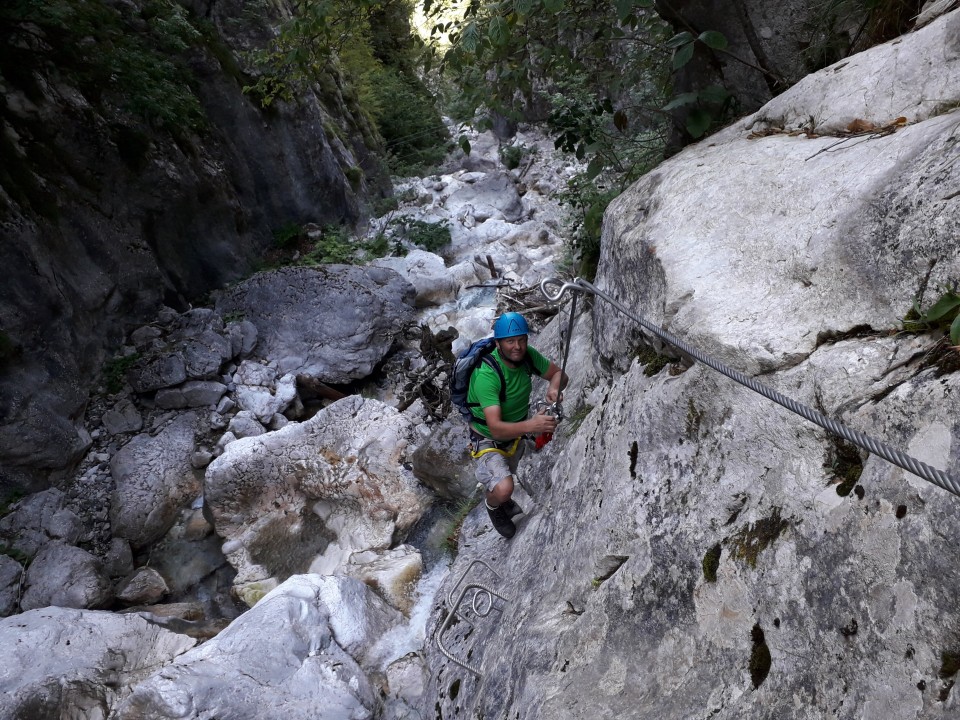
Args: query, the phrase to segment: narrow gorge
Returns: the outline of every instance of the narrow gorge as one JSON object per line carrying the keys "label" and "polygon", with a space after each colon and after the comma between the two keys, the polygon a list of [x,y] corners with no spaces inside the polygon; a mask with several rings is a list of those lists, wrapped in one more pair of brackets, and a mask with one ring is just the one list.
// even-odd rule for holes
{"label": "narrow gorge", "polygon": [[[0,290],[0,614],[0,719],[407,719],[742,718],[945,719],[958,717],[960,497],[960,427],[953,392],[960,392],[960,9],[942,0],[879,14],[873,6],[751,3],[704,7],[628,2],[588,9],[562,2],[486,4],[458,30],[441,71],[471,78],[461,53],[474,28],[502,72],[486,75],[489,108],[510,87],[518,114],[489,112],[490,123],[444,120],[476,91],[409,64],[430,40],[405,41],[418,15],[391,2],[362,2],[345,15],[309,15],[319,6],[218,2],[115,4],[36,0],[1,12],[0,255],[8,272]],[[568,372],[563,419],[549,444],[522,460],[515,497],[525,511],[509,541],[491,528],[448,386],[452,359],[508,309],[527,315],[531,344]],[[657,40],[671,88],[648,126],[628,112],[652,91],[637,86],[580,105],[583,78],[548,78],[513,89],[508,50],[525,29],[528,67],[549,67],[535,31],[589,12],[613,14],[596,33]],[[930,482],[747,388],[641,326],[638,317],[766,388],[927,465],[945,480]],[[321,40],[350,17],[364,22],[318,77],[277,79],[260,49]],[[599,61],[583,48],[582,71],[637,59],[619,45]],[[415,169],[407,142],[423,133],[433,142]],[[146,102],[151,84],[181,115],[166,115]],[[630,129],[641,140],[628,151],[603,139]],[[411,101],[427,130],[395,120]],[[832,14],[835,35],[819,36],[818,14]],[[153,38],[145,51],[124,43],[137,32]],[[114,51],[147,64],[112,65]],[[174,45],[182,65],[159,67]],[[575,279],[556,300],[542,293]]]}

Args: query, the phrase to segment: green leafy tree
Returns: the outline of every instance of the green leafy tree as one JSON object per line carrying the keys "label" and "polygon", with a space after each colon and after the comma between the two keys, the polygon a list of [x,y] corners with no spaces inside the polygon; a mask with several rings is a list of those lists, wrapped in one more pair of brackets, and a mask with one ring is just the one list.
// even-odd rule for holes
{"label": "green leafy tree", "polygon": [[545,120],[558,147],[587,164],[586,172],[572,180],[563,198],[572,211],[571,248],[583,274],[593,275],[599,255],[600,223],[607,204],[631,182],[662,160],[673,120],[670,112],[693,104],[687,131],[692,138],[704,134],[728,99],[716,90],[671,102],[670,73],[686,64],[698,44],[709,50],[726,42],[718,32],[676,39],[670,27],[656,14],[651,0],[474,0],[454,19],[447,18],[448,6],[428,0],[426,9],[434,14],[433,37],[450,45],[441,58],[440,67],[456,88],[458,119],[479,118],[481,125],[495,114],[517,119]]}
{"label": "green leafy tree", "polygon": [[7,0],[0,4],[0,63],[5,79],[33,96],[40,92],[33,72],[52,65],[69,81],[76,84],[90,102],[131,114],[157,127],[173,130],[198,129],[203,126],[204,113],[193,90],[194,79],[184,60],[184,52],[200,41],[200,34],[190,21],[184,8],[171,0],[149,0],[120,8],[104,0]]}
{"label": "green leafy tree", "polygon": [[291,102],[313,85],[329,89],[331,94],[340,92],[339,82],[344,79],[358,99],[359,109],[373,120],[387,148],[389,164],[394,173],[411,173],[441,161],[448,135],[431,94],[416,75],[419,47],[408,23],[412,6],[408,0],[298,0],[294,5],[294,15],[280,26],[277,34],[268,45],[250,54],[260,74],[256,82],[245,89],[259,98],[265,106],[279,99]]}

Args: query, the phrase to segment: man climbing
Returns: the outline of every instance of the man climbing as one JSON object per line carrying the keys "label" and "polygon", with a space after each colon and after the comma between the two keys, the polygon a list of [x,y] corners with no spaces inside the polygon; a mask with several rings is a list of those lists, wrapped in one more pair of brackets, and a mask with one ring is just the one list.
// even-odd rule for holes
{"label": "man climbing", "polygon": [[505,392],[501,395],[501,378],[493,367],[483,362],[471,375],[467,397],[473,416],[470,428],[472,455],[476,461],[476,476],[486,489],[485,503],[494,528],[505,538],[512,538],[516,530],[512,517],[523,512],[519,505],[511,498],[514,488],[514,474],[524,453],[523,435],[555,432],[557,421],[552,415],[541,413],[527,418],[532,387],[531,374],[535,372],[550,383],[544,399],[549,403],[557,402],[568,381],[566,374],[552,362],[528,345],[528,324],[520,314],[507,311],[496,320],[493,327],[496,349],[489,355],[502,371],[502,388]]}

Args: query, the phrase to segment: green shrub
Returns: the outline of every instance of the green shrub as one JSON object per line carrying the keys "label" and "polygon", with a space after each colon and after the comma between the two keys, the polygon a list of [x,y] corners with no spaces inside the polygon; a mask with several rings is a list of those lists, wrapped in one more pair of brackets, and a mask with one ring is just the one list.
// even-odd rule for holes
{"label": "green shrub", "polygon": [[436,252],[451,242],[451,232],[449,226],[445,221],[430,223],[418,219],[402,218],[397,218],[389,224],[396,226],[400,235],[410,242],[430,252]]}
{"label": "green shrub", "polygon": [[718,543],[709,549],[705,554],[702,560],[702,570],[705,581],[710,582],[716,582],[718,569],[722,551],[721,545]]}
{"label": "green shrub", "polygon": [[273,232],[275,246],[280,249],[286,250],[295,247],[302,239],[304,235],[304,230],[301,225],[294,223],[286,223],[278,229]]}
{"label": "green shrub", "polygon": [[0,500],[0,519],[12,512],[13,508],[25,495],[23,491],[15,489]]}
{"label": "green shrub", "polygon": [[381,257],[384,257],[390,253],[390,241],[385,232],[380,232],[363,246],[368,260]]}
{"label": "green shrub", "polygon": [[568,189],[559,195],[560,201],[570,209],[572,218],[571,234],[568,242],[575,260],[579,267],[578,273],[589,280],[593,280],[596,274],[601,248],[601,236],[603,215],[610,202],[621,193],[618,189],[609,189],[598,185],[585,174],[580,174],[568,181]]}
{"label": "green shrub", "polygon": [[525,154],[525,150],[522,146],[514,145],[502,146],[499,153],[502,163],[509,169],[514,169],[518,168]]}
{"label": "green shrub", "polygon": [[303,258],[301,264],[306,265],[329,264],[352,264],[356,262],[359,249],[352,243],[348,229],[340,226],[328,225],[323,228],[321,236],[314,246]]}
{"label": "green shrub", "polygon": [[351,185],[355,190],[360,187],[363,177],[363,172],[361,168],[357,166],[349,166],[344,172],[345,177],[347,178]]}
{"label": "green shrub", "polygon": [[921,309],[919,302],[915,300],[912,309],[908,312],[903,321],[904,330],[910,332],[921,332],[938,329],[945,331],[949,334],[950,342],[953,346],[960,346],[960,296],[956,289],[950,289],[943,292],[939,299],[925,311]]}
{"label": "green shrub", "polygon": [[[192,88],[196,81],[185,60],[185,51],[200,43],[200,34],[190,22],[185,7],[171,0],[150,0],[137,9],[136,5],[121,6],[101,0],[22,0],[0,4],[0,24],[6,35],[0,54],[0,63],[5,69],[13,64],[26,62],[35,67],[40,64],[35,54],[47,53],[63,77],[79,86],[88,100],[131,112],[154,126],[173,130],[198,129],[204,125],[204,112]],[[35,39],[43,36],[42,51]]]}
{"label": "green shrub", "polygon": [[441,162],[446,154],[446,145],[449,135],[429,92],[415,76],[389,67],[382,67],[372,73],[372,106],[371,113],[386,144],[390,170],[396,175],[407,176],[419,174]]}
{"label": "green shrub", "polygon": [[371,211],[374,217],[380,218],[390,212],[396,211],[399,207],[399,199],[395,196],[389,196],[391,197],[375,198],[371,204]]}
{"label": "green shrub", "polygon": [[396,239],[392,239],[385,232],[381,232],[365,242],[358,242],[351,234],[348,227],[329,225],[323,228],[321,236],[303,256],[298,264],[309,266],[324,264],[358,264],[391,254],[401,256],[407,254]]}
{"label": "green shrub", "polygon": [[4,544],[0,544],[0,555],[5,555],[16,561],[25,568],[29,565],[30,560],[30,556],[23,552],[10,546]]}
{"label": "green shrub", "polygon": [[118,356],[108,361],[103,368],[103,375],[105,386],[107,393],[112,394],[120,392],[123,388],[127,371],[135,364],[140,357],[137,353],[127,356]]}
{"label": "green shrub", "polygon": [[451,510],[447,511],[447,529],[443,536],[444,540],[442,546],[453,558],[457,558],[459,538],[463,523],[468,515],[476,505],[477,501],[477,497],[472,497],[461,501]]}

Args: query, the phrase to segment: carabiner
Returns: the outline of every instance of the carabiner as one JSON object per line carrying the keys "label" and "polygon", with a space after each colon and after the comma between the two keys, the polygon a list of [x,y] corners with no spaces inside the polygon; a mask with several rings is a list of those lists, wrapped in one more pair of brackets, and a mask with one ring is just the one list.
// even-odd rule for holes
{"label": "carabiner", "polygon": [[536,403],[535,410],[538,414],[543,410],[547,414],[555,417],[558,423],[563,420],[563,411],[561,403],[558,401],[551,404],[541,400]]}

